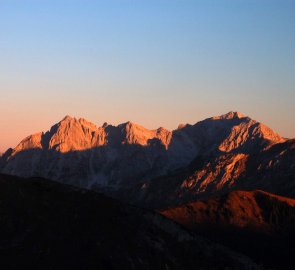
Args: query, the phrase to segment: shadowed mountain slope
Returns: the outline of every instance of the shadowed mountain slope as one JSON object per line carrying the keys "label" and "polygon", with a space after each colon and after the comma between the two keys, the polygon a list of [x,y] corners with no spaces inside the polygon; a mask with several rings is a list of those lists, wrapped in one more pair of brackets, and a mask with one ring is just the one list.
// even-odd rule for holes
{"label": "shadowed mountain slope", "polygon": [[295,197],[295,140],[288,140],[288,141],[270,146],[265,149],[252,154],[240,153],[222,153],[218,156],[210,155],[208,156],[204,155],[197,158],[188,166],[167,175],[150,180],[128,189],[126,192],[119,192],[113,194],[115,196],[127,201],[133,201],[138,204],[153,208],[160,208],[178,205],[188,201],[197,199],[208,198],[213,195],[226,193],[231,190],[252,190],[259,189],[284,196]]}
{"label": "shadowed mountain slope", "polygon": [[188,232],[178,225],[155,213],[129,206],[94,192],[79,189],[38,178],[30,179],[23,179],[10,176],[0,175],[0,265],[2,269],[163,269],[195,269],[196,265],[201,269],[217,269],[257,269],[254,263],[245,257]]}
{"label": "shadowed mountain slope", "polygon": [[161,211],[164,216],[181,224],[187,228],[198,233],[248,255],[255,261],[273,269],[294,269],[295,265],[294,255],[295,249],[294,245],[295,237],[295,199],[291,199],[275,195],[261,191],[254,191],[250,192],[242,191],[234,191],[228,194],[206,200],[194,201],[178,207],[166,209]]}
{"label": "shadowed mountain slope", "polygon": [[163,215],[180,223],[192,229],[194,228],[194,225],[203,224],[213,224],[229,225],[241,228],[245,228],[250,230],[263,231],[264,233],[281,232],[295,227],[295,199],[275,195],[262,191],[233,191],[229,193],[218,197],[216,197],[206,200],[195,201],[173,208],[161,211]]}

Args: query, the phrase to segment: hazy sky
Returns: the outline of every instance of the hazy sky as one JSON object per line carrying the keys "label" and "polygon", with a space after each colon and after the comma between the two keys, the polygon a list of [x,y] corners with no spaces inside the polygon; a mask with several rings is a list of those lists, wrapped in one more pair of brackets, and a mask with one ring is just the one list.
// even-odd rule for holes
{"label": "hazy sky", "polygon": [[185,122],[194,123],[204,118],[236,110],[266,124],[285,137],[295,137],[295,1],[281,0],[234,0],[230,1],[166,0],[107,0],[103,1],[87,0],[38,0],[0,1],[0,151],[13,147],[23,138],[29,134],[48,129],[67,114],[88,119],[101,126],[104,121],[115,124],[131,120],[152,129],[161,126],[172,129]]}

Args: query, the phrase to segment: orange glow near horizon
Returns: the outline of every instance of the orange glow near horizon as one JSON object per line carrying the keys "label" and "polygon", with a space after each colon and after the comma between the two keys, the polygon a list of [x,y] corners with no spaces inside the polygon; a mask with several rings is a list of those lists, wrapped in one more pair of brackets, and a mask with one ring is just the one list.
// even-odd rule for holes
{"label": "orange glow near horizon", "polygon": [[[5,152],[9,147],[14,148],[21,140],[30,135],[43,131],[49,130],[51,126],[62,120],[64,116],[68,114],[77,118],[84,118],[98,126],[102,126],[104,122],[115,125],[129,121],[137,123],[149,129],[155,129],[161,126],[170,130],[176,129],[180,123],[188,123],[193,124],[206,118],[223,114],[230,110],[208,112],[208,109],[203,111],[208,113],[206,114],[192,108],[183,112],[177,111],[172,108],[164,110],[161,107],[150,112],[146,112],[145,107],[133,106],[129,111],[125,111],[119,103],[115,106],[118,110],[108,110],[106,106],[102,109],[102,113],[97,114],[93,111],[86,114],[84,110],[68,112],[65,111],[61,112],[54,109],[51,111],[45,107],[40,106],[40,112],[36,115],[33,111],[25,110],[27,111],[17,110],[21,107],[10,108],[9,112],[3,112],[3,106],[0,110],[3,115],[10,116],[2,118],[1,123],[2,130],[0,134],[0,152]],[[280,117],[271,119],[271,116],[265,115],[258,116],[259,112],[250,115],[242,111],[243,114],[267,125],[282,136],[289,138],[293,138],[294,130],[291,130],[295,125],[290,123],[290,129],[287,128],[287,122],[281,122]],[[122,108],[122,113],[119,112]]]}

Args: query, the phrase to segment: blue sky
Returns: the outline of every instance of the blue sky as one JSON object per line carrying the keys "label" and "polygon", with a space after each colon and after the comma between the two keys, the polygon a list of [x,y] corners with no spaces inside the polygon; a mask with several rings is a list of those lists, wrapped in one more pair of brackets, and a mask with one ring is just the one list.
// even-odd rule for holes
{"label": "blue sky", "polygon": [[237,110],[265,123],[284,136],[295,137],[295,88],[295,1],[249,0],[216,1],[162,0],[155,1],[151,0],[115,1],[66,0],[0,1],[0,101],[1,125],[5,131],[0,134],[0,151],[15,144],[25,136],[38,131],[47,129],[66,114],[86,118],[100,125],[105,121],[115,124],[129,120],[140,123],[149,128],[155,128],[161,125],[173,129],[181,122],[193,123],[206,117],[222,114],[232,110]]}

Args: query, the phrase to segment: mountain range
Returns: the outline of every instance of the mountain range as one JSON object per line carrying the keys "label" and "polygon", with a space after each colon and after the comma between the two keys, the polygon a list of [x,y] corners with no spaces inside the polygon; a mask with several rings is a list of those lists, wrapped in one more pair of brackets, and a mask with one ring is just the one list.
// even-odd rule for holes
{"label": "mountain range", "polygon": [[84,188],[98,190],[127,201],[157,208],[180,204],[195,198],[202,198],[236,189],[259,189],[287,196],[295,196],[295,141],[285,139],[263,124],[256,121],[237,112],[230,112],[224,115],[209,118],[192,125],[180,125],[178,129],[170,131],[161,127],[155,130],[149,130],[137,124],[129,122],[115,126],[106,123],[99,127],[84,119],[78,119],[67,116],[47,131],[28,136],[13,149],[9,149],[1,158],[0,167],[2,173],[26,177],[42,177]]}
{"label": "mountain range", "polygon": [[96,267],[104,269],[117,269],[122,266],[131,269],[194,269],[196,264],[202,269],[294,269],[295,265],[293,244],[295,240],[295,139],[285,139],[263,124],[237,112],[230,112],[223,115],[209,118],[191,125],[185,124],[172,131],[162,128],[150,130],[131,122],[115,126],[105,123],[99,127],[88,121],[67,116],[47,131],[31,135],[24,139],[14,149],[9,149],[0,156],[0,206],[1,218],[0,256],[4,266],[11,265],[12,269],[22,266],[33,268],[51,269],[58,265],[63,269],[92,269]]}

